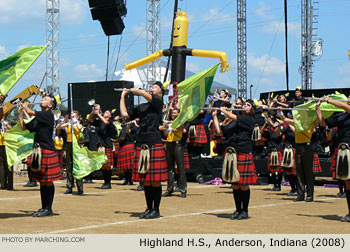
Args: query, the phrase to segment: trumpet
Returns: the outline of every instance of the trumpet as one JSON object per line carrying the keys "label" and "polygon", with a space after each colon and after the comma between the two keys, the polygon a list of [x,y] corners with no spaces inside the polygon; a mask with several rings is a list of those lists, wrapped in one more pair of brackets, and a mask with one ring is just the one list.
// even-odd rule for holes
{"label": "trumpet", "polygon": [[88,101],[88,105],[92,106],[93,108],[92,107],[93,110],[96,109],[100,110],[100,105],[96,104],[96,103],[95,99],[91,99]]}

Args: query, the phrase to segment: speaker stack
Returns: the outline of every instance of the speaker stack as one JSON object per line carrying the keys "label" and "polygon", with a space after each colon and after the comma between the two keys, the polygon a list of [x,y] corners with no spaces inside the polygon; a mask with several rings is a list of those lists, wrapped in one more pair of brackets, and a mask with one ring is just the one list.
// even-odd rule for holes
{"label": "speaker stack", "polygon": [[121,34],[125,27],[123,22],[122,17],[126,15],[127,11],[126,6],[124,0],[89,0],[89,4],[92,17],[93,20],[99,20],[103,29],[104,33],[108,36]]}

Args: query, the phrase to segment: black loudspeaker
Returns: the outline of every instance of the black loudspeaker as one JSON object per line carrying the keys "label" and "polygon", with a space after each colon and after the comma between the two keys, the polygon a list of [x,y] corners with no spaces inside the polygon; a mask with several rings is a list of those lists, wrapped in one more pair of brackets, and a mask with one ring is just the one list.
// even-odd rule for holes
{"label": "black loudspeaker", "polygon": [[[73,109],[78,110],[84,120],[87,115],[91,113],[93,107],[88,104],[90,99],[95,99],[95,102],[101,106],[101,110],[103,111],[116,109],[119,116],[120,114],[120,103],[121,91],[115,92],[113,88],[125,88],[129,89],[134,87],[134,83],[130,81],[104,81],[100,82],[94,82],[72,83],[68,83],[68,105],[69,111],[71,111],[70,92],[69,86],[73,87],[72,88],[72,95]],[[130,92],[126,97],[126,103],[127,109],[134,109],[134,97]]]}
{"label": "black loudspeaker", "polygon": [[124,0],[89,0],[89,4],[92,17],[93,20],[99,20],[104,31],[107,36],[121,34],[125,27],[123,21],[121,17],[126,15],[127,11]]}

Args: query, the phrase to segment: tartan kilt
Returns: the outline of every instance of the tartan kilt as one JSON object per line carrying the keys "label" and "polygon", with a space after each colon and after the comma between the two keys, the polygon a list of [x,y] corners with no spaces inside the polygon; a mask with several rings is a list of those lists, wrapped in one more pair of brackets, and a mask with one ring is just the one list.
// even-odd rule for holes
{"label": "tartan kilt", "polygon": [[108,159],[106,163],[102,166],[102,170],[111,170],[111,168],[113,165],[113,149],[109,148],[105,148],[105,153]]}
{"label": "tartan kilt", "polygon": [[134,169],[133,173],[132,178],[133,181],[156,182],[160,182],[167,181],[168,177],[166,157],[165,148],[164,150],[163,144],[155,144],[149,146],[150,154],[150,166],[148,172],[145,174],[139,174],[138,171],[138,163],[140,155],[141,149],[140,145],[136,147],[136,153],[134,159]]}
{"label": "tartan kilt", "polygon": [[42,153],[41,166],[41,170],[37,172],[32,171],[32,176],[33,180],[36,180],[42,182],[50,182],[61,179],[62,178],[59,164],[59,160],[56,151],[49,150],[41,148]]}
{"label": "tartan kilt", "polygon": [[185,169],[190,169],[190,163],[188,151],[184,151],[184,159]]}
{"label": "tartan kilt", "polygon": [[331,163],[330,170],[332,173],[332,178],[335,179],[336,179],[336,169],[337,157],[338,149],[337,147],[333,154],[331,158]]}
{"label": "tartan kilt", "polygon": [[170,101],[174,98],[173,102],[172,107],[177,107],[178,103],[178,90],[177,86],[178,82],[171,82],[170,84],[174,85],[173,86],[173,95],[168,97],[169,102]]}
{"label": "tartan kilt", "polygon": [[215,127],[214,122],[212,122],[209,129],[210,131],[210,140],[216,139],[215,138]]}
{"label": "tartan kilt", "polygon": [[[283,169],[285,172],[289,172],[293,175],[296,175],[296,166],[295,153],[296,151],[294,147],[293,149],[293,158],[294,166],[292,167],[283,167]],[[282,157],[283,159],[283,154]]]}
{"label": "tartan kilt", "polygon": [[313,174],[320,173],[322,172],[322,168],[320,164],[319,158],[317,153],[314,153],[313,166]]}
{"label": "tartan kilt", "polygon": [[119,149],[120,151],[119,143],[113,143],[114,148],[113,153],[113,157],[117,157],[118,155]]}
{"label": "tartan kilt", "polygon": [[117,161],[117,170],[120,171],[124,171],[128,170],[133,169],[134,163],[135,149],[135,145],[133,144],[127,144],[123,146],[122,146],[119,151]]}
{"label": "tartan kilt", "polygon": [[32,154],[30,154],[27,158],[27,167],[30,168],[31,168],[32,156]]}
{"label": "tartan kilt", "polygon": [[[281,165],[277,166],[274,166],[270,165],[271,157],[271,152],[269,152],[268,157],[268,171],[271,172],[281,172],[283,171],[283,167],[282,169]],[[277,151],[278,153],[278,159],[280,164],[282,163],[283,157],[283,153],[281,151]]]}
{"label": "tartan kilt", "polygon": [[196,137],[191,139],[191,138],[188,137],[187,142],[190,143],[201,143],[203,144],[208,142],[207,136],[206,133],[204,124],[197,124],[196,126],[195,124],[196,136]]}
{"label": "tartan kilt", "polygon": [[239,172],[240,176],[240,180],[237,182],[232,184],[245,185],[249,185],[256,184],[257,180],[257,176],[255,168],[255,164],[253,158],[253,154],[241,153],[237,153],[237,168]]}

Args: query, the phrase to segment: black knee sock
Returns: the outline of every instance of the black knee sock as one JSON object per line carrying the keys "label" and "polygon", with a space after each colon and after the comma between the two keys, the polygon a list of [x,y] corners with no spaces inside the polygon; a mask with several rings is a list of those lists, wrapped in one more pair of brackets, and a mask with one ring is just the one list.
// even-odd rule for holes
{"label": "black knee sock", "polygon": [[276,178],[274,173],[272,173],[270,177],[270,183],[274,185],[275,188],[276,185]]}
{"label": "black knee sock", "polygon": [[345,181],[342,180],[338,180],[339,192],[342,193],[344,192],[345,188]]}
{"label": "black knee sock", "polygon": [[147,208],[148,210],[152,210],[153,208],[153,200],[152,187],[150,186],[144,186],[144,191],[146,200]]}
{"label": "black knee sock", "polygon": [[250,189],[247,190],[243,191],[242,189],[242,192],[241,192],[243,204],[243,211],[249,212],[248,211],[248,209],[250,197]]}
{"label": "black knee sock", "polygon": [[46,208],[51,211],[52,211],[52,206],[54,197],[55,189],[54,185],[50,186],[48,186],[46,187],[47,195],[47,203]]}
{"label": "black knee sock", "polygon": [[241,204],[242,200],[241,193],[241,189],[233,189],[233,195],[236,207],[236,211],[239,212],[243,211],[242,210]]}
{"label": "black knee sock", "polygon": [[281,187],[282,175],[283,174],[279,173],[276,175],[276,181],[277,187],[281,188],[279,187]]}
{"label": "black knee sock", "polygon": [[152,191],[153,193],[152,192],[154,199],[154,210],[159,211],[160,201],[161,203],[162,187],[160,186],[156,187],[152,187]]}
{"label": "black knee sock", "polygon": [[47,202],[46,197],[47,197],[46,194],[46,189],[47,187],[43,185],[40,185],[40,191],[41,199],[42,209],[45,209],[46,207]]}
{"label": "black knee sock", "polygon": [[349,212],[350,215],[350,190],[345,190],[346,194],[347,203]]}
{"label": "black knee sock", "polygon": [[294,192],[297,191],[296,184],[297,186],[297,179],[296,175],[292,174],[291,174],[289,175],[288,176],[288,177],[292,191]]}

